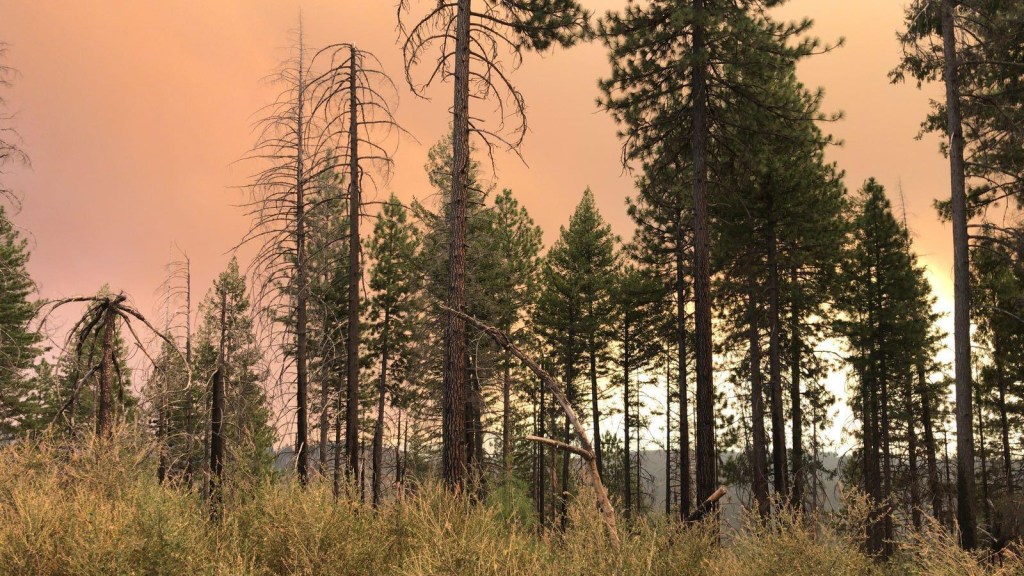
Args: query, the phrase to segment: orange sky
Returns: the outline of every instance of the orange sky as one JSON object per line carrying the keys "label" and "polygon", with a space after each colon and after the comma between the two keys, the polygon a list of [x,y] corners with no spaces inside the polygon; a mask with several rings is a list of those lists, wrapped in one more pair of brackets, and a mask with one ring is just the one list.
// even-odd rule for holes
{"label": "orange sky", "polygon": [[[262,81],[288,53],[289,42],[301,7],[309,45],[348,40],[376,54],[396,80],[402,78],[393,0],[232,0],[163,2],[33,0],[0,5],[0,38],[11,45],[7,63],[22,74],[8,96],[34,167],[15,171],[9,181],[24,195],[24,207],[15,222],[33,235],[31,270],[45,298],[90,293],[106,282],[132,295],[142,312],[155,314],[156,292],[173,242],[185,249],[192,258],[196,299],[202,296],[248,225],[238,205],[245,195],[231,187],[246,184],[247,170],[232,164],[252,145],[251,115],[272,98],[272,90]],[[927,105],[927,95],[910,86],[890,86],[886,75],[900,57],[894,33],[901,25],[903,3],[890,0],[794,0],[781,12],[788,17],[809,16],[816,20],[815,33],[827,41],[846,36],[845,48],[802,65],[803,82],[826,88],[826,110],[843,110],[847,116],[831,130],[846,143],[831,154],[847,172],[851,190],[873,175],[888,187],[898,207],[897,185],[902,184],[911,228],[940,296],[948,300],[951,250],[948,229],[936,220],[931,201],[948,193],[948,173],[934,138],[914,139]],[[549,245],[589,184],[602,211],[621,236],[632,230],[624,209],[624,198],[632,193],[630,177],[622,174],[614,123],[595,106],[597,79],[608,73],[604,47],[591,44],[542,56],[530,56],[514,77],[528,100],[530,129],[523,151],[528,167],[512,156],[498,156],[498,185],[512,188],[543,229]],[[432,90],[433,101],[415,99],[403,86],[398,118],[419,141],[402,142],[391,187],[403,200],[426,194],[425,151],[446,130],[450,87]],[[584,0],[585,6],[599,13],[625,5],[624,0]]]}

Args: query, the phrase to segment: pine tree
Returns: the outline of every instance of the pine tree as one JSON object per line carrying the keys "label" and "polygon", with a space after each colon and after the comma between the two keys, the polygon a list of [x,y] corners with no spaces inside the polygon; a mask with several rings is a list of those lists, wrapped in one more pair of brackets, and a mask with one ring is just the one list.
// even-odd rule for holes
{"label": "pine tree", "polygon": [[[230,478],[258,478],[270,473],[276,432],[270,424],[270,414],[264,385],[267,374],[254,330],[252,310],[244,275],[240,272],[237,260],[232,258],[225,271],[220,274],[199,307],[200,322],[195,338],[196,348],[193,371],[197,381],[212,383],[214,373],[218,371],[221,328],[221,298],[225,300],[223,367],[224,407],[225,477]],[[210,415],[205,413],[204,423],[210,423]]]}
{"label": "pine tree", "polygon": [[951,221],[953,232],[954,288],[954,338],[957,435],[957,514],[962,545],[969,549],[978,546],[976,503],[972,369],[969,220],[986,206],[1006,197],[1021,197],[1024,167],[1020,160],[1024,133],[1020,129],[1022,96],[1020,88],[1024,57],[1020,50],[1024,13],[1016,3],[978,0],[944,0],[937,2],[916,1],[907,6],[905,31],[899,33],[905,54],[901,63],[890,75],[896,83],[909,75],[919,83],[941,80],[945,89],[945,99],[933,103],[932,110],[923,124],[923,130],[941,132],[947,139],[940,148],[949,160],[951,192],[949,201],[940,203],[942,215]]}
{"label": "pine tree", "polygon": [[408,222],[406,210],[393,194],[383,206],[368,244],[368,255],[372,263],[369,273],[369,287],[373,294],[369,302],[368,318],[371,334],[371,348],[379,358],[379,369],[372,453],[373,468],[372,485],[372,501],[375,506],[380,502],[383,465],[384,419],[387,396],[390,391],[393,405],[403,394],[402,386],[409,364],[417,310],[420,279],[417,273],[417,263],[419,242],[417,230]]}
{"label": "pine tree", "polygon": [[29,299],[35,291],[35,285],[26,269],[29,253],[26,239],[22,238],[8,217],[4,207],[0,205],[0,438],[8,439],[24,430],[35,427],[34,421],[40,411],[38,392],[33,386],[31,370],[40,350],[41,336],[31,324],[37,308]]}
{"label": "pine tree", "polygon": [[[711,239],[709,210],[710,184],[726,174],[716,163],[715,147],[725,143],[724,113],[729,104],[739,98],[766,105],[755,71],[767,64],[789,63],[814,52],[818,42],[798,39],[811,26],[809,21],[783,25],[770,19],[762,8],[783,2],[723,2],[716,0],[658,0],[643,4],[630,4],[622,13],[609,13],[599,33],[609,46],[613,68],[610,78],[602,81],[603,104],[624,128],[624,161],[648,161],[653,156],[662,156],[657,162],[662,166],[673,166],[679,176],[684,174],[692,179],[693,287],[695,310],[695,338],[697,426],[697,498],[703,502],[716,488],[717,452],[715,445],[715,397],[712,369]],[[773,55],[775,62],[766,62],[765,54]]]}
{"label": "pine tree", "polygon": [[[530,328],[525,322],[531,315],[537,295],[540,267],[539,253],[542,246],[542,232],[529,215],[525,207],[521,206],[508,188],[495,196],[490,235],[493,245],[490,249],[496,256],[497,260],[491,283],[495,295],[501,295],[496,302],[495,323],[504,333],[517,340],[521,340],[530,334]],[[508,481],[512,471],[513,429],[516,425],[514,410],[516,400],[522,397],[516,392],[523,387],[511,388],[514,372],[518,381],[526,381],[530,378],[525,374],[519,377],[520,369],[509,353],[505,352],[501,361],[502,418],[501,431],[501,447],[502,465]]]}
{"label": "pine tree", "polygon": [[[587,188],[567,227],[562,227],[559,239],[544,258],[543,287],[538,306],[537,321],[563,376],[567,397],[576,407],[582,399],[577,380],[581,370],[589,365],[591,413],[596,439],[600,421],[599,396],[596,374],[598,361],[603,365],[610,319],[610,300],[617,239],[596,208],[592,192]],[[562,493],[568,492],[569,454],[564,452],[561,469]],[[570,427],[567,419],[563,424],[564,442],[570,442]],[[563,497],[560,512],[564,521],[567,503]],[[599,445],[595,440],[595,454],[600,454]]]}
{"label": "pine tree", "polygon": [[641,454],[639,450],[635,451],[635,466],[630,444],[631,438],[639,445],[639,432],[641,428],[641,408],[643,404],[639,381],[632,382],[633,376],[649,369],[661,351],[660,342],[657,337],[657,317],[666,315],[657,307],[665,302],[661,297],[662,288],[658,281],[634,266],[627,264],[614,277],[612,308],[611,314],[614,318],[611,340],[618,346],[615,363],[621,371],[624,432],[622,456],[623,460],[623,495],[626,519],[631,518],[635,509],[639,509],[643,499],[638,488],[635,495],[633,485],[640,486],[640,468]]}
{"label": "pine tree", "polygon": [[[875,505],[868,528],[868,543],[870,551],[888,556],[892,553],[893,519],[885,504],[894,494],[896,447],[900,443],[898,422],[916,422],[914,397],[918,391],[915,380],[919,359],[928,349],[933,317],[927,285],[910,249],[907,231],[895,220],[883,187],[869,178],[858,197],[852,221],[849,250],[843,266],[848,288],[841,300],[844,319],[839,326],[849,345],[848,358],[860,386],[850,400],[861,421],[861,458],[863,487]],[[906,426],[904,440],[914,436],[911,427]]]}

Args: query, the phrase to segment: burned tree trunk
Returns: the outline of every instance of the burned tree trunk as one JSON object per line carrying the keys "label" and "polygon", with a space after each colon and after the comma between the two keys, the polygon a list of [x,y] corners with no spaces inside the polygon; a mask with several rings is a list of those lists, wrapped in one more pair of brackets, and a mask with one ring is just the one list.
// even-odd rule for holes
{"label": "burned tree trunk", "polygon": [[697,409],[696,478],[698,500],[706,500],[715,490],[717,482],[717,455],[715,443],[714,386],[713,378],[710,271],[710,243],[708,205],[707,139],[709,134],[708,119],[708,65],[704,60],[707,54],[707,31],[704,27],[705,0],[692,0],[695,14],[692,36],[692,50],[700,64],[693,67],[691,80],[693,136],[691,142],[693,161],[694,244],[694,290],[696,333],[696,369],[697,377],[696,400]]}
{"label": "burned tree trunk", "polygon": [[114,308],[115,304],[108,300],[102,311],[103,335],[97,397],[96,428],[96,435],[100,437],[107,437],[111,434],[112,426],[112,378],[114,370],[114,341],[116,312]]}
{"label": "burned tree trunk", "polygon": [[385,310],[384,324],[382,332],[383,336],[381,362],[381,372],[379,380],[372,452],[373,467],[372,480],[372,503],[374,507],[379,506],[381,489],[382,473],[383,437],[386,392],[389,356],[389,342],[388,338],[390,319],[389,311]]}
{"label": "burned tree trunk", "polygon": [[751,469],[753,495],[756,501],[759,514],[763,517],[770,513],[769,487],[767,478],[766,439],[764,424],[764,396],[761,367],[761,338],[757,320],[759,312],[756,307],[754,295],[748,295],[749,315],[750,313],[749,343],[751,394],[752,442]]}
{"label": "burned tree trunk", "polygon": [[211,519],[215,520],[219,517],[222,504],[223,467],[225,450],[224,427],[225,381],[225,371],[226,367],[225,358],[226,320],[226,291],[222,291],[221,298],[220,329],[220,336],[216,370],[213,377],[212,392],[210,457],[210,465],[211,475],[209,481],[209,491],[211,507]]}
{"label": "burned tree trunk", "polygon": [[[361,247],[359,230],[361,205],[360,174],[358,149],[359,141],[359,104],[357,86],[357,65],[358,55],[355,47],[350,45],[349,64],[349,196],[349,211],[348,336],[346,344],[347,358],[347,389],[346,444],[350,457],[349,465],[353,471],[358,467],[357,450],[359,432],[358,411],[359,380],[360,314],[359,292],[361,275],[360,258]],[[374,468],[374,475],[378,474]]]}

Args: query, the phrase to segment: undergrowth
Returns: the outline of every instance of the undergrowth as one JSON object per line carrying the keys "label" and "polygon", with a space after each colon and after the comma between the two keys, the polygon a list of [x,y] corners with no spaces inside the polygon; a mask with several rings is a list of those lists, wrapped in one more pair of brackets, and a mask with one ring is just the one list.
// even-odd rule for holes
{"label": "undergrowth", "polygon": [[706,525],[684,526],[655,517],[621,527],[622,547],[616,551],[607,539],[601,519],[584,490],[572,506],[568,530],[541,533],[511,493],[477,503],[450,495],[435,485],[425,484],[375,510],[353,495],[334,500],[329,481],[315,481],[303,489],[287,478],[226,486],[222,515],[213,522],[198,487],[157,483],[154,447],[126,433],[107,441],[80,440],[72,446],[54,439],[18,442],[0,450],[0,574],[37,575],[199,574],[214,575],[328,574],[333,575],[621,575],[1013,574],[1024,573],[1024,563],[1008,553],[994,559],[961,551],[953,539],[937,525],[901,538],[895,556],[885,564],[872,560],[861,549],[858,506],[851,504],[844,516],[809,518],[787,512],[766,521],[749,518],[742,527],[719,534]]}

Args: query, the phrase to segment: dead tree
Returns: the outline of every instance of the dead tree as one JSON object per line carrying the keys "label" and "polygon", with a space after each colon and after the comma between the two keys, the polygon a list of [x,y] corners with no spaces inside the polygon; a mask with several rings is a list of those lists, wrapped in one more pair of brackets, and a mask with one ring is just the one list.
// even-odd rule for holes
{"label": "dead tree", "polygon": [[[414,93],[421,96],[433,83],[451,81],[453,86],[452,127],[453,156],[450,197],[447,209],[449,233],[446,301],[449,312],[446,319],[442,401],[443,475],[446,486],[452,489],[462,488],[467,475],[467,457],[465,412],[468,355],[465,324],[458,315],[466,309],[466,248],[468,229],[468,194],[470,162],[470,134],[477,135],[493,158],[494,146],[501,145],[517,153],[527,129],[524,97],[509,79],[509,73],[520,66],[524,50],[544,51],[554,44],[571,45],[588,29],[588,14],[573,0],[525,3],[518,0],[443,0],[429,3],[430,9],[407,27],[405,18],[411,10],[410,0],[399,0],[397,9],[407,82]],[[470,115],[470,100],[491,102],[497,106],[498,125],[489,129],[483,121]],[[423,82],[414,80],[412,70],[425,60],[429,61],[429,74]],[[509,55],[508,63],[502,60],[501,54]]]}
{"label": "dead tree", "polygon": [[394,113],[398,98],[398,91],[393,81],[383,70],[383,65],[374,55],[351,44],[340,43],[324,47],[313,57],[329,60],[325,72],[312,80],[313,97],[323,111],[321,119],[331,132],[343,137],[338,143],[338,154],[346,161],[341,167],[348,180],[348,287],[346,355],[346,427],[345,442],[350,473],[358,469],[359,413],[360,290],[362,277],[360,224],[366,203],[364,193],[367,187],[376,188],[379,183],[372,177],[375,173],[384,180],[390,179],[397,136],[405,132],[396,121]]}
{"label": "dead tree", "polygon": [[[193,481],[195,461],[192,457],[197,439],[195,401],[195,390],[189,386],[183,399],[176,396],[181,390],[171,387],[181,385],[166,362],[170,359],[160,356],[152,378],[156,388],[149,391],[149,400],[156,412],[156,436],[159,447],[158,480],[162,483],[170,472],[175,459],[169,445],[183,436],[185,442],[184,475],[189,484]],[[159,288],[159,304],[165,309],[164,334],[176,342],[184,341],[184,361],[190,368],[192,363],[191,284],[190,258],[181,250],[181,259],[168,261],[165,278]],[[173,429],[169,414],[176,409],[175,403],[184,403],[184,428]]]}
{"label": "dead tree", "polygon": [[[20,136],[12,125],[14,115],[6,111],[6,102],[0,94],[0,199],[4,199],[17,205],[18,197],[13,190],[5,186],[2,178],[6,173],[6,167],[10,164],[25,166],[29,165],[29,159],[26,153],[22,150]],[[13,69],[0,63],[0,90],[10,87],[12,77],[16,74]],[[6,56],[8,45],[0,41],[0,61]]]}
{"label": "dead tree", "polygon": [[[373,174],[390,175],[395,134],[401,131],[392,113],[397,91],[375,56],[350,44],[333,44],[308,55],[304,45],[300,21],[295,56],[283,65],[276,79],[284,87],[257,126],[257,143],[247,158],[264,164],[252,183],[253,196],[250,213],[255,223],[243,242],[259,242],[260,248],[252,267],[258,280],[256,299],[258,307],[269,312],[271,332],[281,331],[294,339],[290,361],[282,364],[295,374],[296,436],[296,463],[301,483],[308,478],[308,350],[309,260],[309,221],[318,212],[336,206],[339,198],[310,197],[310,185],[331,173],[347,178],[349,199],[348,326],[346,342],[347,374],[345,443],[350,474],[358,468],[359,292],[361,274],[359,224],[364,208],[363,191],[365,184],[376,185]],[[327,238],[317,244],[321,250],[345,238]]]}
{"label": "dead tree", "polygon": [[[176,347],[169,337],[155,328],[134,307],[127,303],[127,296],[121,293],[116,295],[104,295],[66,298],[45,303],[41,308],[40,331],[52,312],[64,306],[77,303],[87,303],[86,310],[69,331],[65,351],[72,349],[78,366],[87,365],[86,375],[76,381],[74,388],[53,417],[53,423],[63,418],[74,405],[81,388],[92,375],[97,375],[96,386],[97,402],[95,424],[95,434],[100,437],[108,437],[113,429],[114,411],[114,392],[112,383],[114,377],[122,372],[115,351],[119,322],[129,331],[138,347],[153,365],[157,364],[148,354],[146,346],[131,323],[137,321],[177,351]],[[99,363],[94,364],[95,359],[90,343],[100,341]]]}
{"label": "dead tree", "polygon": [[449,314],[457,316],[463,321],[483,332],[493,339],[497,344],[517,358],[542,380],[544,388],[548,390],[562,409],[580,443],[579,447],[560,441],[531,435],[526,437],[528,440],[576,454],[586,462],[589,478],[595,492],[598,508],[602,514],[609,537],[617,550],[620,546],[614,510],[598,470],[596,456],[588,435],[560,384],[535,361],[528,356],[501,331],[480,321],[473,317],[442,305],[441,309]]}

